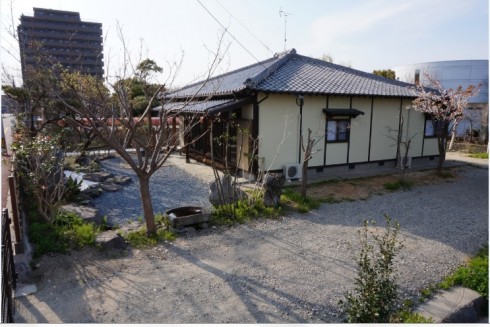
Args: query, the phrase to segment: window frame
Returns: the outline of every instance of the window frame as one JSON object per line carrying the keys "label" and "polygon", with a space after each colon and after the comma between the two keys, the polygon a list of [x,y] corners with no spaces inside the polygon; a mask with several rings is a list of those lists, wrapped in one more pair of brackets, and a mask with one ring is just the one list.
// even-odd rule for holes
{"label": "window frame", "polygon": [[[326,119],[325,126],[326,131],[325,132],[325,142],[328,143],[348,143],[350,140],[350,130],[351,118],[341,117],[330,117]],[[333,134],[329,131],[329,123],[331,122],[335,122],[336,124],[335,129],[335,139],[329,139],[329,136]],[[346,124],[345,129],[345,131],[339,131],[340,123],[343,122]],[[345,139],[339,139],[339,135],[343,135],[341,134],[345,134]]]}

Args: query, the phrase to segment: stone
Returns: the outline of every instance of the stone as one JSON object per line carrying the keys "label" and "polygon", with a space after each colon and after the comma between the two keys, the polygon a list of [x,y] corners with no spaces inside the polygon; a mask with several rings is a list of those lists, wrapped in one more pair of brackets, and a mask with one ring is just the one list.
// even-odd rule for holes
{"label": "stone", "polygon": [[101,249],[105,250],[118,249],[125,249],[127,245],[124,239],[117,231],[113,230],[109,230],[101,233],[97,235],[96,240],[96,245],[98,245]]}
{"label": "stone", "polygon": [[109,178],[113,177],[113,175],[109,173],[100,171],[101,172],[86,173],[83,177],[83,179],[90,181],[97,182],[102,182],[108,179]]}
{"label": "stone", "polygon": [[212,205],[216,206],[220,205],[227,204],[240,200],[247,199],[247,194],[243,191],[236,185],[233,183],[231,175],[226,175],[221,178],[221,188],[223,199],[218,187],[218,182],[216,181],[211,182],[209,192],[209,200]]}
{"label": "stone", "polygon": [[77,202],[81,204],[85,203],[89,203],[92,198],[92,197],[84,192],[81,192],[75,196],[74,199]]}
{"label": "stone", "polygon": [[100,225],[102,222],[102,218],[98,213],[98,209],[89,206],[73,204],[68,204],[60,207],[60,209],[66,212],[74,213],[75,214],[81,217],[84,222],[88,223],[92,223],[96,225]]}
{"label": "stone", "polygon": [[139,230],[142,227],[143,223],[141,222],[131,222],[129,223],[124,225],[120,227],[118,231],[123,235],[126,235],[131,232]]}
{"label": "stone", "polygon": [[438,294],[433,298],[416,309],[415,312],[427,318],[431,318],[433,323],[467,323],[476,322],[480,319],[482,311],[488,305],[483,297],[473,290],[466,288],[457,286]]}
{"label": "stone", "polygon": [[103,193],[103,189],[98,185],[94,185],[80,192],[80,193],[90,197],[91,199],[95,198],[99,196]]}
{"label": "stone", "polygon": [[130,176],[127,176],[117,175],[115,176],[107,179],[106,182],[113,183],[121,185],[125,185],[129,183],[132,180]]}
{"label": "stone", "polygon": [[105,182],[100,185],[100,187],[104,190],[110,192],[114,192],[119,191],[122,187],[122,186],[117,184],[108,182]]}
{"label": "stone", "polygon": [[272,207],[272,206],[276,207],[279,205],[283,187],[285,183],[286,179],[284,175],[271,174],[267,174],[264,179],[264,185],[263,183],[264,193],[264,205],[267,206]]}
{"label": "stone", "polygon": [[25,296],[36,293],[37,292],[37,288],[35,284],[19,284],[15,290],[14,298],[18,298],[24,296]]}

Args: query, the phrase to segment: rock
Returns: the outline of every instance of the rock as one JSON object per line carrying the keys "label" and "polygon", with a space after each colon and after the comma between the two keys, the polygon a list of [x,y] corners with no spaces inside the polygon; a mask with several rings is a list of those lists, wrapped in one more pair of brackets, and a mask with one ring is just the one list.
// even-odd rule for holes
{"label": "rock", "polygon": [[237,186],[232,184],[232,176],[226,174],[221,180],[221,189],[223,198],[222,200],[220,192],[218,189],[218,182],[214,181],[210,184],[209,195],[209,200],[211,204],[215,206],[232,203],[232,202],[245,199],[247,198],[247,194],[243,191]]}
{"label": "rock", "polygon": [[80,194],[76,195],[74,198],[75,201],[81,204],[85,203],[89,203],[92,198],[92,197],[87,194],[84,192],[80,192]]}
{"label": "rock", "polygon": [[97,182],[102,182],[108,179],[109,178],[113,177],[113,175],[106,172],[104,172],[100,171],[102,172],[86,173],[83,177],[83,179],[90,181]]}
{"label": "rock", "polygon": [[264,205],[269,207],[273,206],[277,207],[279,205],[280,199],[282,192],[283,187],[286,180],[284,175],[269,174],[265,176],[264,183]]}
{"label": "rock", "polygon": [[139,230],[142,227],[143,223],[141,222],[131,222],[129,223],[124,225],[117,230],[122,234],[120,235],[125,235],[131,232]]}
{"label": "rock", "polygon": [[129,183],[132,180],[130,176],[127,176],[117,175],[115,176],[107,179],[106,182],[113,183],[121,185],[125,185]]}
{"label": "rock", "polygon": [[103,191],[103,189],[98,185],[94,185],[80,192],[80,193],[90,197],[92,199],[97,197],[101,195]]}
{"label": "rock", "polygon": [[113,183],[105,182],[100,185],[100,186],[103,190],[111,192],[119,191],[122,187],[123,186]]}
{"label": "rock", "polygon": [[122,249],[126,248],[126,243],[123,237],[116,231],[112,230],[108,230],[97,235],[96,240],[96,245],[100,246],[101,248],[105,250],[116,249]]}
{"label": "rock", "polygon": [[81,217],[84,222],[89,223],[93,223],[96,225],[100,225],[102,222],[102,218],[98,213],[98,209],[88,206],[73,204],[69,204],[65,205],[63,205],[60,209],[66,212],[74,213],[75,214]]}

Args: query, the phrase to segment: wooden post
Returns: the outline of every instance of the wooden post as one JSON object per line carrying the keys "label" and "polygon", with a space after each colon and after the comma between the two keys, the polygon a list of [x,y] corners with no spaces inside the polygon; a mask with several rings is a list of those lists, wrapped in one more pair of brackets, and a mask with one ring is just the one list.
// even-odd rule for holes
{"label": "wooden post", "polygon": [[10,193],[10,197],[12,209],[13,223],[14,223],[15,241],[17,243],[21,243],[21,237],[19,219],[19,212],[17,204],[17,193],[16,191],[14,177],[9,175],[8,180]]}

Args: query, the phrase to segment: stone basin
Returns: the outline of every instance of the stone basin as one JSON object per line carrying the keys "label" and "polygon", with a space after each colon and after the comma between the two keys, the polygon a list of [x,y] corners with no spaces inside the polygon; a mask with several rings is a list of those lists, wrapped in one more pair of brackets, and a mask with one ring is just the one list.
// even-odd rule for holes
{"label": "stone basin", "polygon": [[169,216],[170,226],[173,228],[183,227],[187,226],[207,224],[210,217],[210,213],[204,213],[200,207],[192,207],[188,206],[186,207],[181,207],[170,209],[165,212]]}

